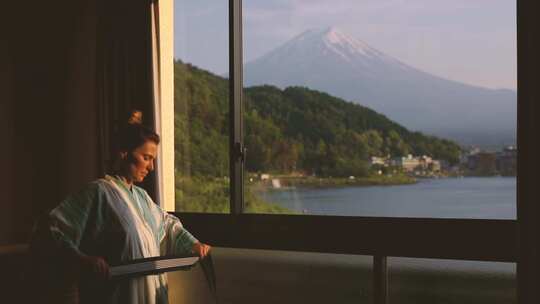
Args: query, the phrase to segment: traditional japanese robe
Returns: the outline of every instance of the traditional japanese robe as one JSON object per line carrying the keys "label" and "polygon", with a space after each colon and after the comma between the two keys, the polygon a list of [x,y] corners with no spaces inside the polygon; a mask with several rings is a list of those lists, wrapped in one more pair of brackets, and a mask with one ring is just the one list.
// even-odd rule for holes
{"label": "traditional japanese robe", "polygon": [[[111,265],[135,259],[172,254],[186,254],[191,252],[192,247],[197,241],[182,225],[179,219],[167,213],[154,203],[145,190],[134,185],[129,190],[126,184],[117,177],[105,176],[106,177],[91,183],[80,192],[68,197],[56,208],[50,212],[49,229],[57,245],[87,255],[103,257]],[[110,292],[104,299],[99,299],[101,303],[149,304],[168,302],[166,274],[128,279],[114,283]],[[85,303],[85,296],[93,297],[92,292],[85,294],[83,289],[81,302]]]}

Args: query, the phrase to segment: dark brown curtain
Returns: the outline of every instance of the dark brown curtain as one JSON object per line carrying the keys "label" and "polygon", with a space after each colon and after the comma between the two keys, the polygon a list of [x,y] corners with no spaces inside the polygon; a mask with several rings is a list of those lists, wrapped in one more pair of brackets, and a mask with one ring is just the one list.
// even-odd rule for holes
{"label": "dark brown curtain", "polygon": [[[153,66],[152,53],[151,0],[99,0],[98,11],[97,50],[98,122],[100,134],[101,173],[105,174],[109,171],[111,162],[111,150],[113,137],[119,126],[127,121],[127,115],[133,108],[143,111],[144,125],[153,126],[155,122],[154,111]],[[155,190],[155,172],[147,178],[142,186],[156,199]]]}
{"label": "dark brown curtain", "polygon": [[98,150],[96,120],[95,70],[96,0],[85,0],[77,1],[59,0],[61,1],[32,3],[32,9],[28,9],[28,3],[16,5],[14,10],[5,10],[5,14],[13,17],[9,27],[9,43],[5,44],[9,55],[1,57],[10,61],[7,66],[1,65],[3,71],[11,70],[8,78],[4,83],[10,87],[2,90],[1,102],[7,105],[5,114],[9,115],[7,135],[3,136],[5,147],[10,154],[4,158],[10,165],[6,167],[11,190],[1,192],[12,196],[11,201],[3,204],[0,221],[11,228],[1,237],[3,243],[26,242],[29,238],[33,220],[57,205],[68,194],[80,189],[84,184],[97,177],[97,154]]}

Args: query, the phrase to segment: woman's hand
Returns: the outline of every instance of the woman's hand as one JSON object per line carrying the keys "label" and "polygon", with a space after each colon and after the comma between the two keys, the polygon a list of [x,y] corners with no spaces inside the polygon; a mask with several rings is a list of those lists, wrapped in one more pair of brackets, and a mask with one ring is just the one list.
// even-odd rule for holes
{"label": "woman's hand", "polygon": [[194,253],[201,257],[202,258],[206,257],[211,249],[211,246],[198,242],[194,244],[192,248],[192,253]]}
{"label": "woman's hand", "polygon": [[80,265],[81,275],[84,277],[88,277],[103,280],[107,280],[111,278],[110,269],[108,264],[103,258],[95,256],[81,256],[79,261]]}

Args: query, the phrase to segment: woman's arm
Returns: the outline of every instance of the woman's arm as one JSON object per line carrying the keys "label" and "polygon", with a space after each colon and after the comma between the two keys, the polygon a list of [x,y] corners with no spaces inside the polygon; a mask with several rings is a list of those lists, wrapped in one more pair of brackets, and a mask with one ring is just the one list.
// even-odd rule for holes
{"label": "woman's arm", "polygon": [[164,210],[156,204],[153,201],[146,191],[140,189],[145,197],[148,205],[147,205],[154,217],[160,219],[157,228],[156,236],[160,243],[161,254],[164,255],[192,254],[196,254],[201,257],[205,257],[210,251],[211,247],[198,241],[188,230],[184,228],[180,220],[175,216]]}
{"label": "woman's arm", "polygon": [[162,240],[162,250],[164,254],[177,254],[202,253],[198,249],[200,243],[190,232],[185,229],[179,219],[175,216],[170,214],[163,210],[163,218],[164,236]]}
{"label": "woman's arm", "polygon": [[[96,184],[90,184],[86,188],[75,194],[68,197],[49,213],[48,224],[48,229],[55,246],[59,252],[59,256],[71,270],[78,275],[92,275],[98,277],[105,278],[109,276],[109,268],[107,263],[102,257],[89,256],[82,252],[79,247],[82,239],[87,230],[92,230],[97,231],[101,229],[100,225],[104,225],[103,216],[98,210],[100,205],[99,186]],[[91,224],[89,220],[91,216],[94,219]]]}

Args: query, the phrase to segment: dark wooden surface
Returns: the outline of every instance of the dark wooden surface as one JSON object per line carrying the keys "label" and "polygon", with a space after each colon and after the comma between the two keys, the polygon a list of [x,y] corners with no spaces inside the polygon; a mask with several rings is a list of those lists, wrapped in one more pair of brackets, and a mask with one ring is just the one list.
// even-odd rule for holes
{"label": "dark wooden surface", "polygon": [[518,51],[518,149],[517,216],[519,224],[519,236],[518,240],[520,245],[517,273],[518,289],[518,302],[524,304],[535,304],[540,303],[540,288],[538,288],[540,280],[540,207],[538,203],[539,194],[538,177],[540,170],[540,148],[538,132],[540,128],[540,89],[538,72],[540,68],[540,62],[539,58],[540,48],[539,38],[540,34],[540,21],[538,14],[540,7],[539,1],[527,0],[518,0],[517,3]]}
{"label": "dark wooden surface", "polygon": [[188,229],[202,241],[217,246],[237,248],[268,249],[314,252],[374,255],[402,257],[435,258],[510,262],[515,262],[517,255],[517,221],[509,220],[432,219],[412,218],[339,217],[334,216],[265,215],[247,214],[240,215],[182,213],[177,215]]}

